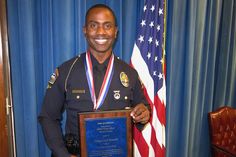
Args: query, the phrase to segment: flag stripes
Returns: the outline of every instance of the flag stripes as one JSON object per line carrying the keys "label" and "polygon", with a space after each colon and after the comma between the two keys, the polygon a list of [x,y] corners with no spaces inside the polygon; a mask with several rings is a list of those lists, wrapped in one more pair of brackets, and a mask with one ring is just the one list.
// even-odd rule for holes
{"label": "flag stripes", "polygon": [[150,105],[152,110],[152,114],[149,122],[141,132],[136,128],[134,128],[134,157],[165,157],[165,146],[166,148],[165,139],[166,113],[166,103],[165,66],[164,45],[165,47],[165,22],[165,9],[164,0],[146,0],[145,4],[143,8],[143,12],[140,23],[139,23],[136,42],[135,42],[131,59],[131,64],[137,71],[144,88],[143,89],[144,94],[148,101]]}

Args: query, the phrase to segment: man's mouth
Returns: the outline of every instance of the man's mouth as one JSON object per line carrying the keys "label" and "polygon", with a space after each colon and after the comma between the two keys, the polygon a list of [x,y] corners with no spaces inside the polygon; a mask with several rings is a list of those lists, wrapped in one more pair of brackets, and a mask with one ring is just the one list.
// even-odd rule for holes
{"label": "man's mouth", "polygon": [[95,39],[95,42],[98,44],[105,44],[107,41],[107,39]]}

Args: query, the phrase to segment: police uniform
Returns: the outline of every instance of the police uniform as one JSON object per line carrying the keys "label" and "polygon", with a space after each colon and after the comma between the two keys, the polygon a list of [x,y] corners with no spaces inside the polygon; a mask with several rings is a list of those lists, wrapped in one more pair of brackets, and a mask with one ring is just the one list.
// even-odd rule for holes
{"label": "police uniform", "polygon": [[[90,92],[89,87],[86,76],[85,64],[84,61],[86,56],[86,52],[62,64],[58,69],[58,70],[51,80],[45,96],[41,112],[39,116],[39,121],[42,126],[45,138],[48,145],[52,150],[56,157],[69,157],[70,155],[67,150],[64,143],[60,122],[62,118],[62,113],[66,110],[66,121],[65,132],[73,134],[78,135],[79,130],[78,125],[78,117],[77,116],[79,112],[83,112],[94,111],[94,105],[92,101]],[[142,103],[147,104],[146,100],[141,89],[141,84],[137,72],[126,63],[122,61],[115,57],[114,60],[114,73],[111,81],[110,86],[105,99],[102,105],[98,110],[113,110],[124,109],[127,107],[133,107],[137,104]],[[91,54],[91,58],[93,67],[93,71],[95,71],[97,65],[100,65]],[[94,79],[95,84],[95,88],[100,88],[101,84],[96,86],[97,77],[95,73]],[[106,69],[109,59],[107,59],[104,64]],[[102,78],[103,80],[104,74],[101,75]]]}

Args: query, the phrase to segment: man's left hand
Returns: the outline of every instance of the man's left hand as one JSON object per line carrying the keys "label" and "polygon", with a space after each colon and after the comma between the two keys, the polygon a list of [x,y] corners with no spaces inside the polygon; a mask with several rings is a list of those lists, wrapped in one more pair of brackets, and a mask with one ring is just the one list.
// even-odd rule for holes
{"label": "man's left hand", "polygon": [[133,119],[134,123],[138,123],[145,124],[149,121],[150,117],[150,112],[146,106],[142,103],[137,105],[136,105],[133,110],[132,109],[131,115]]}

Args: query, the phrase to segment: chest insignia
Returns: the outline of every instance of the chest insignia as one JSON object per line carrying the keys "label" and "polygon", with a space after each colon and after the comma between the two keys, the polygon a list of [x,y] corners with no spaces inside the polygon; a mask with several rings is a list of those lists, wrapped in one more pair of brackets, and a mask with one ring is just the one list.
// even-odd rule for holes
{"label": "chest insignia", "polygon": [[128,87],[129,85],[129,79],[125,72],[121,72],[120,75],[120,80],[122,84],[124,87]]}
{"label": "chest insignia", "polygon": [[116,100],[120,99],[120,92],[121,91],[117,90],[112,92],[114,92],[114,97]]}

